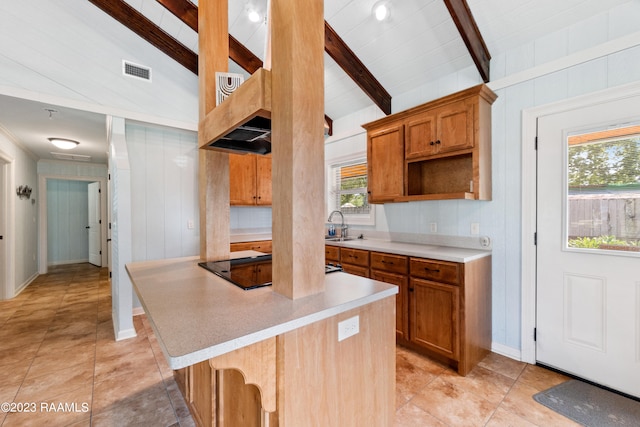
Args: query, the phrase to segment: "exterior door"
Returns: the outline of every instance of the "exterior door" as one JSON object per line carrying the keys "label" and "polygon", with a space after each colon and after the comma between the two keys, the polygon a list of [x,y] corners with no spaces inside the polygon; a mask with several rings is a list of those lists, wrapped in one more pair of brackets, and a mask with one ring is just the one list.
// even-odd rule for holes
{"label": "exterior door", "polygon": [[640,397],[640,251],[640,128],[635,126],[640,118],[640,97],[622,99],[541,117],[538,121],[537,210],[536,361],[631,395]]}
{"label": "exterior door", "polygon": [[94,182],[89,184],[88,185],[88,238],[89,260],[90,263],[97,266],[101,266],[101,249],[100,200],[100,182]]}

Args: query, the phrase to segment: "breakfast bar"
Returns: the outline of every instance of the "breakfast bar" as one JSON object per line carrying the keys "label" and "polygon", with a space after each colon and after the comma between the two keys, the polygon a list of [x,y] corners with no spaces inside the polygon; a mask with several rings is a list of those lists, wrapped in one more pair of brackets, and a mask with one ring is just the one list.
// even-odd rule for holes
{"label": "breakfast bar", "polygon": [[[353,419],[352,425],[391,425],[394,411],[395,361],[394,330],[396,286],[340,272],[325,275],[325,292],[293,300],[274,292],[270,286],[245,291],[199,266],[197,257],[128,263],[127,270],[170,367],[176,371],[176,377],[198,425],[330,425],[337,420],[345,422],[345,414]],[[260,254],[252,251],[233,253],[234,258]],[[317,419],[309,423],[310,415]]]}

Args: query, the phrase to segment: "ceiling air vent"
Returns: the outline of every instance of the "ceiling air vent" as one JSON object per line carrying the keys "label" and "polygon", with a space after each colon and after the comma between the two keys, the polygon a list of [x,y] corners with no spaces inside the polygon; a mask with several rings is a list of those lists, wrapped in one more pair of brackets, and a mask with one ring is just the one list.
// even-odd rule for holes
{"label": "ceiling air vent", "polygon": [[51,152],[52,157],[59,160],[81,161],[86,162],[90,162],[91,160],[91,156],[85,155],[71,154],[63,153]]}
{"label": "ceiling air vent", "polygon": [[151,82],[151,68],[132,63],[127,61],[123,60],[123,73],[124,75],[140,79]]}

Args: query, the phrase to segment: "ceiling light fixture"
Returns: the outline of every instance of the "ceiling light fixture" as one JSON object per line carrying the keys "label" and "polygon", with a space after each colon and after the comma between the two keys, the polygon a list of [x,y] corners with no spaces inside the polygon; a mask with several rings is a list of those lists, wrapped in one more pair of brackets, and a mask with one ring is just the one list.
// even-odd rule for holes
{"label": "ceiling light fixture", "polygon": [[72,149],[78,146],[79,142],[73,140],[61,138],[48,138],[49,141],[55,146],[61,149],[63,149],[67,150]]}
{"label": "ceiling light fixture", "polygon": [[376,20],[380,21],[384,21],[389,20],[391,8],[390,7],[390,2],[386,0],[382,0],[375,3],[372,9],[372,13]]}
{"label": "ceiling light fixture", "polygon": [[249,10],[248,11],[248,17],[250,21],[255,23],[260,22],[261,18],[261,15],[255,9],[251,9]]}

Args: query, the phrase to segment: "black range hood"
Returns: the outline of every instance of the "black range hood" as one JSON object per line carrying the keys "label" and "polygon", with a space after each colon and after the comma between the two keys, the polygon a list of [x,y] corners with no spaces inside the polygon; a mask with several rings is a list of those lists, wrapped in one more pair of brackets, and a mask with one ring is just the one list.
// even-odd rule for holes
{"label": "black range hood", "polygon": [[208,144],[209,147],[241,153],[251,153],[265,155],[271,153],[271,120],[260,116],[256,116],[218,139]]}

